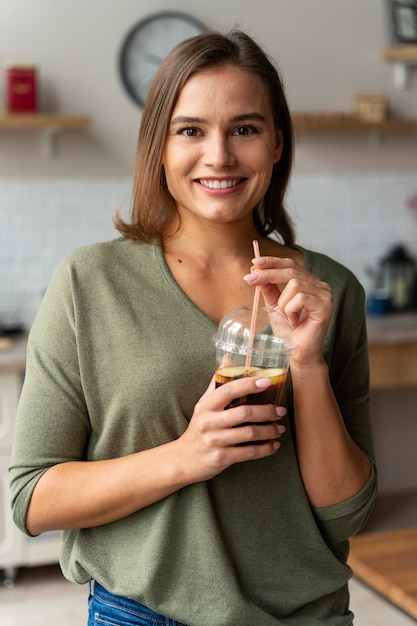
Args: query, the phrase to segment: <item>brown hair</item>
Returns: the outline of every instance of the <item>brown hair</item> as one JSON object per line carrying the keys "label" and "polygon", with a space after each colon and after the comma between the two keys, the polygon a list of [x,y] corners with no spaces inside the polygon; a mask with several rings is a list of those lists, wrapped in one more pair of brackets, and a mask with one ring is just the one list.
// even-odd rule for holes
{"label": "brown hair", "polygon": [[187,40],[175,47],[160,66],[151,85],[143,112],[139,134],[133,183],[133,192],[130,223],[124,222],[119,209],[115,218],[116,228],[124,235],[134,240],[151,241],[158,239],[175,220],[177,213],[175,202],[168,190],[162,161],[167,132],[174,107],[187,80],[194,74],[206,68],[228,64],[233,65],[259,76],[266,85],[271,101],[275,126],[282,131],[283,139],[283,150],[280,160],[274,165],[271,180],[263,199],[253,210],[254,223],[260,235],[278,234],[286,244],[294,243],[294,233],[291,221],[284,207],[284,198],[291,171],[293,156],[293,131],[291,119],[278,70],[254,40],[242,31],[232,31],[226,35],[214,32],[207,32]]}

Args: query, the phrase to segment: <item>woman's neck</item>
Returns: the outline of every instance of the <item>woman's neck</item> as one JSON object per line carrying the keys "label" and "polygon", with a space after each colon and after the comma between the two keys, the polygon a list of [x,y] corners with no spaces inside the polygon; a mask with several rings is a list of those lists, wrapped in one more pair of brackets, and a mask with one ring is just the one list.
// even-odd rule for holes
{"label": "woman's neck", "polygon": [[211,225],[204,228],[200,225],[193,228],[180,228],[176,231],[163,237],[162,244],[165,256],[191,259],[198,263],[210,265],[223,263],[233,260],[241,259],[246,262],[253,258],[253,239],[260,239],[254,226],[250,228],[240,228],[234,224],[232,225]]}

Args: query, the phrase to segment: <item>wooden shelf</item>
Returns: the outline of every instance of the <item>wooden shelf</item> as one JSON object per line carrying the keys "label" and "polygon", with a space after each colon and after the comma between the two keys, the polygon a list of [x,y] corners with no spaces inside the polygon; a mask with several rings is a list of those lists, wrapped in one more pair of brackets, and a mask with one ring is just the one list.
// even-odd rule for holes
{"label": "wooden shelf", "polygon": [[23,114],[0,114],[0,130],[14,130],[21,131],[33,130],[41,132],[41,153],[45,159],[49,159],[56,153],[56,140],[58,133],[65,130],[78,129],[84,129],[90,125],[91,121],[90,117],[86,116],[78,116],[47,114]]}
{"label": "wooden shelf", "polygon": [[88,116],[76,116],[45,114],[25,114],[8,114],[0,115],[0,129],[23,130],[30,130],[55,129],[59,130],[70,129],[77,129],[86,128],[92,122]]}
{"label": "wooden shelf", "polygon": [[397,88],[404,89],[409,83],[409,71],[410,67],[417,64],[417,45],[407,45],[405,46],[400,46],[388,49],[383,52],[383,57],[386,61],[394,64],[394,84]]}
{"label": "wooden shelf", "polygon": [[348,130],[401,131],[417,128],[417,120],[410,119],[388,118],[381,122],[371,122],[365,121],[350,113],[296,113],[291,114],[295,130],[319,130],[323,131],[327,130],[340,131]]}
{"label": "wooden shelf", "polygon": [[397,63],[399,62],[404,63],[417,64],[417,45],[409,45],[405,46],[399,46],[394,48],[386,49],[383,54],[384,59],[389,62]]}

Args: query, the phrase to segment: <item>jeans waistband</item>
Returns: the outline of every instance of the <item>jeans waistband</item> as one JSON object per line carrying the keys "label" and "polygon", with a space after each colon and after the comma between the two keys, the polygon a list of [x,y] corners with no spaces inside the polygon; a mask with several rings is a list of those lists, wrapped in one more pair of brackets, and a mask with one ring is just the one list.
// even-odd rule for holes
{"label": "jeans waistband", "polygon": [[90,581],[90,594],[105,604],[125,610],[132,614],[140,615],[152,621],[152,623],[159,624],[166,626],[187,626],[156,612],[139,602],[124,596],[114,595],[96,581]]}

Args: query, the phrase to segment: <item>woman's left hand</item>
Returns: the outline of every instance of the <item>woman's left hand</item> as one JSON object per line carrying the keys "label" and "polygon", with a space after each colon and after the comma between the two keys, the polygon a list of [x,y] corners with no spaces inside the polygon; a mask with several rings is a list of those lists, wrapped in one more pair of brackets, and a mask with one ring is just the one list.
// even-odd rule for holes
{"label": "woman's left hand", "polygon": [[323,344],[325,336],[333,310],[333,298],[330,286],[309,272],[302,266],[290,258],[268,257],[263,256],[253,259],[252,272],[243,278],[250,284],[260,287],[266,306],[275,308],[282,312],[288,319],[293,329],[293,336],[297,349],[291,358],[293,365],[310,366],[323,360]]}
{"label": "woman's left hand", "polygon": [[273,257],[260,257],[253,260],[252,273],[244,277],[248,283],[261,288],[266,306],[277,308],[287,317],[292,327],[296,349],[291,356],[290,363],[293,392],[297,456],[305,490],[311,505],[318,508],[332,506],[348,499],[359,492],[370,476],[370,463],[365,454],[348,434],[342,415],[329,381],[329,371],[323,355],[323,344],[333,311],[333,298],[330,286],[313,275],[292,259]]}

